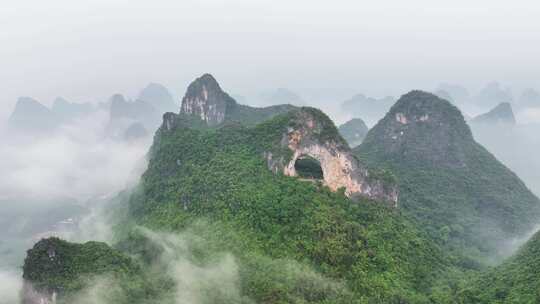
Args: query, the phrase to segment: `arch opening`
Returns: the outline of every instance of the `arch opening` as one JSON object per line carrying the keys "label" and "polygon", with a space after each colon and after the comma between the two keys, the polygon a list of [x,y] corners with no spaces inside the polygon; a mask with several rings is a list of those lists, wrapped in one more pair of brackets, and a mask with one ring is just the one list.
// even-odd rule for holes
{"label": "arch opening", "polygon": [[316,159],[310,156],[304,155],[298,157],[295,163],[294,167],[298,177],[307,179],[322,180],[324,179],[324,174],[320,162]]}

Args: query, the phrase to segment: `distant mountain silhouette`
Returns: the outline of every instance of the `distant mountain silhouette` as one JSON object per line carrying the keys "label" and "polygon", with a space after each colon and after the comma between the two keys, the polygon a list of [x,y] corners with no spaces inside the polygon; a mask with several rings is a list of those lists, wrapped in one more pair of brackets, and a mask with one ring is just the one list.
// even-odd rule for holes
{"label": "distant mountain silhouette", "polygon": [[95,109],[94,105],[90,103],[73,103],[68,101],[61,97],[57,97],[54,102],[51,110],[64,120],[69,121],[73,119],[83,117],[91,114]]}
{"label": "distant mountain silhouette", "polygon": [[471,120],[471,123],[478,124],[495,124],[514,125],[516,124],[516,120],[513,112],[511,104],[506,102],[503,102],[498,105],[487,113],[479,115]]}
{"label": "distant mountain silhouette", "polygon": [[348,143],[351,148],[358,146],[362,142],[368,131],[368,128],[363,120],[359,118],[354,118],[343,124],[338,128],[340,134]]}
{"label": "distant mountain silhouette", "polygon": [[529,89],[524,90],[522,94],[518,100],[517,103],[518,106],[523,108],[536,107],[540,107],[540,92],[534,89],[529,88]]}
{"label": "distant mountain silhouette", "polygon": [[352,116],[361,118],[365,121],[370,124],[375,123],[384,116],[395,102],[395,98],[390,96],[379,99],[368,97],[362,94],[357,94],[350,99],[343,102],[342,105],[342,111]]}
{"label": "distant mountain silhouette", "polygon": [[168,112],[174,112],[178,111],[179,106],[174,100],[171,94],[167,88],[160,84],[154,83],[150,83],[141,91],[137,99],[138,100],[143,101],[153,106],[159,111],[163,113]]}
{"label": "distant mountain silhouette", "polygon": [[115,94],[110,99],[110,118],[108,127],[107,127],[109,135],[119,137],[123,137],[124,132],[134,123],[141,123],[146,130],[152,130],[152,132],[158,128],[161,122],[162,117],[162,113],[152,105],[144,101],[140,100],[130,101],[126,100],[124,96],[120,94]]}
{"label": "distant mountain silhouette", "polygon": [[48,108],[37,101],[29,97],[20,97],[17,102],[15,108],[8,121],[8,130],[15,132],[22,132],[28,134],[40,134],[52,132],[54,130],[60,125],[61,120],[59,116]]}
{"label": "distant mountain silhouette", "polygon": [[285,88],[277,88],[277,89],[267,92],[260,94],[260,98],[263,102],[263,104],[267,105],[288,104],[298,106],[305,106],[306,102],[296,93],[289,89]]}
{"label": "distant mountain silhouette", "polygon": [[500,84],[496,82],[491,82],[482,89],[475,97],[475,103],[480,106],[488,107],[492,107],[498,104],[503,103],[508,103],[512,102],[512,97],[511,92],[507,89],[502,88]]}

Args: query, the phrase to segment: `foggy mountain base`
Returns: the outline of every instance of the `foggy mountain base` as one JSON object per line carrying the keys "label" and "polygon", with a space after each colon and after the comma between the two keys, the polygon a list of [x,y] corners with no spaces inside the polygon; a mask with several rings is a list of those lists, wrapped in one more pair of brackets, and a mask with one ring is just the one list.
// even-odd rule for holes
{"label": "foggy mountain base", "polygon": [[493,260],[495,265],[501,263],[503,260],[512,256],[538,232],[540,231],[540,224],[532,228],[531,230],[519,237],[508,240],[502,243],[500,247],[497,250],[497,258]]}
{"label": "foggy mountain base", "polygon": [[[392,265],[397,257],[388,258],[388,245],[406,236],[424,244],[402,251],[406,255],[413,250],[427,250],[421,258],[446,259],[430,241],[422,239],[418,232],[399,216],[393,219],[387,213],[378,228],[370,227],[373,215],[366,202],[354,203],[366,209],[364,214],[346,224],[350,228],[324,229],[309,237],[322,238],[317,245],[301,242],[295,246],[323,261],[321,265],[292,258],[285,247],[269,255],[259,247],[279,239],[256,240],[267,237],[244,227],[259,223],[232,218],[247,200],[236,190],[254,186],[250,183],[234,186],[235,178],[241,178],[247,165],[251,176],[260,168],[247,156],[249,136],[226,121],[232,117],[257,125],[257,118],[270,125],[290,116],[279,111],[306,111],[311,113],[313,122],[301,122],[311,127],[326,119],[323,112],[308,108],[281,108],[275,113],[243,117],[249,111],[263,113],[255,108],[246,107],[232,116],[209,112],[222,120],[215,130],[207,130],[181,113],[166,116],[162,127],[155,135],[153,148],[149,149],[150,137],[132,141],[108,135],[108,113],[98,112],[63,125],[49,136],[15,136],[6,132],[5,141],[12,144],[2,152],[3,160],[0,164],[9,173],[3,181],[4,200],[14,207],[7,210],[1,222],[5,228],[5,262],[0,278],[7,288],[3,290],[6,301],[40,301],[57,295],[39,292],[30,281],[22,282],[20,271],[13,265],[21,265],[25,250],[41,239],[54,236],[73,242],[101,241],[111,245],[116,253],[140,265],[127,274],[123,272],[85,275],[75,279],[83,283],[62,300],[77,304],[106,304],[129,302],[139,292],[146,294],[152,303],[258,303],[268,298],[294,303],[326,301],[330,303],[362,303],[374,298],[389,299],[424,299],[422,283],[413,283],[408,287],[401,287],[394,275],[408,270],[395,271]],[[474,223],[477,239],[498,239],[497,247],[482,258],[494,266],[505,261],[535,234],[537,227],[511,238],[490,219]],[[516,135],[529,133],[532,125],[472,125],[475,138],[488,146],[502,137],[514,143],[512,148],[529,147],[536,142]],[[447,102],[440,100],[430,106],[436,110],[418,118],[392,116],[386,119],[406,125],[413,121],[424,123],[430,119],[454,119],[449,111],[438,113],[435,104]],[[279,230],[296,229],[281,218],[290,206],[284,202],[297,199],[299,188],[277,200],[283,209],[273,216],[274,210],[268,212],[269,219],[276,215],[279,229],[276,234],[285,237]],[[171,178],[171,174],[187,174],[166,182],[178,183],[175,191],[188,193],[176,198],[176,192],[151,191],[158,183]],[[266,189],[274,180],[268,179],[257,187],[259,204],[273,199],[280,191]],[[201,208],[192,202],[207,201],[223,205],[215,211],[212,203],[196,212],[207,215],[191,223],[190,208]],[[312,229],[324,224],[318,220],[329,217],[340,222],[339,218],[326,213],[335,202],[316,211],[321,213],[305,220],[314,221]],[[221,133],[216,146],[229,148],[207,163],[199,164],[197,159],[215,154],[213,132]],[[223,92],[216,94],[207,92],[218,105],[224,97],[230,105],[222,111],[235,111],[238,106]],[[321,128],[319,136],[339,136],[338,131],[329,119]],[[433,95],[416,91],[407,95],[411,102],[431,100]],[[414,275],[432,276],[434,283],[444,279],[428,271],[421,270],[404,281],[415,282]],[[146,208],[160,199],[164,201],[140,218],[140,203]],[[461,263],[478,271],[483,266],[465,258]],[[202,97],[194,90],[184,102],[200,102]],[[504,161],[504,145],[489,148]],[[383,171],[376,173],[373,178],[389,181],[394,178]],[[275,134],[259,126],[258,139]],[[211,175],[196,173],[202,166],[212,166]],[[345,267],[354,271],[343,277],[335,267]],[[399,232],[388,227],[401,224],[409,227]],[[224,192],[218,196],[208,199],[217,188]],[[516,167],[510,156],[505,163],[511,168]],[[333,233],[345,234],[333,240],[327,240]],[[200,81],[216,82],[209,74]],[[407,260],[398,264],[409,265],[411,257],[399,257]],[[353,258],[347,251],[358,245]],[[224,203],[228,195],[233,195],[234,202]],[[455,124],[453,128],[466,129],[467,125]],[[80,245],[104,247],[91,242]],[[389,233],[393,236],[378,237],[378,233]],[[194,150],[199,151],[194,160],[190,158]],[[147,169],[148,157],[155,162]],[[138,179],[145,170],[144,183]],[[199,199],[194,196],[206,187]],[[223,189],[223,181],[233,184]],[[184,208],[173,203],[179,199]],[[195,142],[191,136],[202,136]],[[353,228],[358,224],[367,226],[363,228]],[[235,246],[248,246],[239,251]],[[349,246],[349,238],[357,240]],[[362,281],[355,277],[362,272]],[[454,275],[462,269],[449,271]],[[198,126],[190,130],[191,122]],[[173,157],[174,164],[166,164]],[[249,212],[260,212],[248,207]],[[200,111],[207,111],[203,104]]]}
{"label": "foggy mountain base", "polygon": [[0,201],[2,208],[0,215],[0,257],[1,303],[16,303],[21,285],[21,275],[20,270],[26,250],[41,238],[53,235],[58,235],[73,241],[100,240],[111,240],[110,230],[102,213],[104,205],[120,191],[136,183],[145,165],[145,158],[151,139],[134,142],[123,142],[107,137],[103,131],[109,118],[108,113],[99,112],[64,125],[60,129],[46,136],[5,132],[1,136],[0,140],[4,143],[0,151]]}
{"label": "foggy mountain base", "polygon": [[[521,210],[510,207],[534,203],[534,196],[527,194],[519,179],[475,143],[459,110],[444,100],[426,92],[414,91],[401,97],[354,152],[360,158],[370,155],[369,148],[387,145],[382,151],[400,153],[395,144],[399,137],[404,148],[424,149],[424,165],[417,164],[419,157],[397,158],[400,164],[416,164],[405,171],[431,170],[433,166],[448,166],[449,176],[432,175],[433,181],[463,174],[486,180],[480,194],[458,197],[460,204],[494,203],[489,213],[479,213],[473,223],[446,218],[447,225],[429,224],[419,225],[414,218],[404,216],[420,196],[413,191],[431,191],[426,182],[403,185],[409,191],[398,214],[379,202],[372,203],[334,193],[317,182],[305,184],[280,174],[278,163],[261,166],[260,146],[272,150],[261,153],[279,159],[284,133],[291,137],[287,141],[300,143],[303,136],[307,145],[326,141],[340,143],[345,154],[349,148],[333,123],[324,113],[314,108],[274,107],[259,109],[240,105],[223,91],[211,75],[206,74],[190,85],[179,114],[167,113],[149,149],[149,136],[134,140],[110,135],[108,113],[98,112],[62,125],[48,136],[29,134],[5,138],[14,145],[2,152],[6,158],[2,165],[7,171],[5,199],[25,199],[3,219],[9,246],[19,241],[20,247],[5,253],[10,255],[1,277],[14,290],[6,290],[6,299],[35,303],[45,300],[85,304],[131,303],[135,302],[200,304],[205,303],[260,303],[270,299],[287,303],[365,303],[377,298],[384,303],[398,300],[424,303],[429,297],[446,298],[463,287],[458,284],[452,292],[429,291],[424,280],[429,277],[435,291],[467,271],[482,271],[486,263],[494,265],[507,261],[537,230],[521,230],[520,234],[512,233],[489,214],[509,210],[512,217],[520,217]],[[479,141],[488,141],[489,135],[517,131],[518,126],[491,124],[489,119],[480,124],[470,122]],[[374,169],[370,163],[369,181],[384,191],[390,191],[397,171]],[[485,192],[494,182],[492,171],[514,190],[511,197],[496,189]],[[28,248],[23,282],[16,268]],[[508,133],[517,147],[531,143]],[[455,200],[450,191],[442,196],[440,190],[438,201]],[[467,163],[472,156],[483,164],[480,168]],[[505,209],[498,206],[513,198],[519,198]],[[440,249],[450,245],[452,259]],[[296,128],[311,130],[293,136]],[[59,264],[51,269],[46,265],[58,259]],[[446,211],[455,215],[463,211],[459,208]],[[367,132],[367,127],[362,122],[358,131]],[[430,234],[431,240],[420,231],[420,227]],[[58,236],[75,244],[48,237]],[[502,153],[500,147],[494,146],[495,154]],[[36,183],[35,176],[49,183]],[[76,274],[71,279],[62,273]],[[438,135],[426,142],[424,137]],[[50,277],[38,275],[51,271]]]}
{"label": "foggy mountain base", "polygon": [[[330,295],[330,299],[351,299],[352,295],[342,283],[323,277],[312,269],[294,261],[285,259],[272,259],[262,256],[245,256],[239,259],[228,253],[220,250],[216,236],[216,229],[223,229],[204,222],[199,222],[179,233],[170,233],[156,232],[140,227],[135,228],[138,236],[144,238],[148,251],[138,253],[146,262],[144,266],[145,286],[141,286],[138,278],[127,281],[113,275],[91,276],[82,279],[84,283],[83,288],[71,295],[67,301],[74,304],[111,304],[129,300],[134,289],[143,292],[150,292],[151,297],[147,300],[151,303],[177,304],[230,303],[259,303],[242,294],[240,276],[255,276],[261,279],[283,280],[279,282],[292,292],[287,302],[295,303],[303,298],[302,294],[310,292],[316,297],[318,292]],[[29,284],[25,282],[25,291],[21,297],[28,299],[51,299],[55,296],[41,294]],[[249,273],[249,268],[257,264],[257,273]],[[134,286],[128,286],[135,281]]]}
{"label": "foggy mountain base", "polygon": [[540,303],[540,84],[538,76],[540,45],[540,4],[532,0],[426,1],[323,1],[171,0],[139,1],[114,0],[74,1],[3,0],[0,6],[0,82],[2,86],[0,102],[0,304],[536,304]]}

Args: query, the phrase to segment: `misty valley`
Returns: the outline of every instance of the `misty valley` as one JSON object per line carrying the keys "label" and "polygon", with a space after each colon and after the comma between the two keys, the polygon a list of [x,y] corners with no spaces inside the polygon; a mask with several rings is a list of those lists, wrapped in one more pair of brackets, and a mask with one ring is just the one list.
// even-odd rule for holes
{"label": "misty valley", "polygon": [[2,133],[3,147],[0,151],[1,184],[0,303],[42,304],[183,303],[189,304],[242,303],[540,303],[540,165],[534,152],[540,148],[540,94],[530,88],[517,97],[494,82],[474,94],[459,85],[442,84],[431,91],[413,90],[396,97],[372,98],[359,93],[336,105],[283,88],[243,96],[228,93],[211,74],[204,74],[191,82],[180,100],[163,85],[151,82],[133,100],[118,93],[99,103],[75,103],[59,97],[49,107],[30,97],[19,97]]}

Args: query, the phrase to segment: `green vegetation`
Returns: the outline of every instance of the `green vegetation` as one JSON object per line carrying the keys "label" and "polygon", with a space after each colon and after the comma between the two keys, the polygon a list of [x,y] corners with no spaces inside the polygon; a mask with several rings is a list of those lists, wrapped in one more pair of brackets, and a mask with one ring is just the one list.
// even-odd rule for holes
{"label": "green vegetation", "polygon": [[466,289],[461,292],[461,297],[460,302],[468,304],[481,304],[485,303],[496,304],[532,304],[540,302],[540,233],[536,233],[529,242],[525,244],[515,256],[506,261],[501,265],[483,274],[478,278]]}
{"label": "green vegetation", "polygon": [[184,114],[198,118],[204,117],[205,124],[211,127],[218,127],[227,122],[235,122],[240,123],[246,126],[253,126],[278,114],[283,114],[297,108],[288,104],[257,108],[238,104],[230,95],[223,91],[218,83],[212,75],[208,74],[204,74],[189,85],[186,93],[182,102],[181,115]]}
{"label": "green vegetation", "polygon": [[[400,209],[434,240],[451,251],[464,267],[473,268],[481,267],[478,263],[491,263],[496,256],[498,247],[506,240],[528,231],[540,216],[540,202],[526,187],[517,176],[503,165],[473,139],[470,131],[458,109],[446,101],[427,93],[411,92],[400,99],[389,112],[368,134],[362,145],[355,149],[356,155],[369,167],[389,170],[397,177],[400,193]],[[406,117],[408,123],[401,123],[396,119],[400,115]]]}
{"label": "green vegetation", "polygon": [[257,108],[244,105],[240,105],[235,103],[227,108],[225,119],[229,121],[234,121],[239,122],[247,126],[253,126],[264,121],[269,119],[277,115],[286,113],[293,110],[298,108],[291,105],[280,105],[272,106],[261,108]]}
{"label": "green vegetation", "polygon": [[315,108],[309,107],[301,108],[302,112],[307,114],[296,118],[294,121],[295,124],[300,125],[305,124],[306,119],[312,119],[315,123],[313,127],[309,127],[309,131],[321,142],[334,142],[340,146],[348,146],[347,142],[343,138],[339,133],[338,129],[330,118],[323,112]]}
{"label": "green vegetation", "polygon": [[[63,267],[42,269],[47,260],[34,260],[35,254],[30,254],[24,272],[30,281],[43,282],[41,286],[64,291],[60,294],[62,302],[71,299],[94,277],[110,274],[121,283],[118,294],[113,297],[116,303],[142,303],[151,297],[167,304],[175,297],[184,297],[194,292],[202,303],[429,303],[433,282],[443,277],[451,267],[443,253],[396,211],[381,203],[364,200],[351,201],[341,191],[333,192],[319,183],[311,183],[271,172],[263,155],[269,151],[277,158],[290,159],[291,150],[281,144],[283,137],[291,127],[305,127],[304,119],[314,119],[313,135],[320,139],[345,144],[329,118],[316,109],[303,108],[273,118],[253,127],[230,122],[218,128],[209,128],[195,123],[183,115],[173,116],[174,128],[161,128],[156,135],[149,165],[138,188],[129,199],[129,217],[117,226],[118,242],[113,250],[105,246],[93,256],[83,253],[87,245],[65,244],[66,248],[76,248],[63,255]],[[141,232],[140,226],[156,231],[162,231],[182,236],[181,245],[170,250],[168,243],[156,241],[156,236]],[[205,279],[186,277],[169,270],[187,266],[181,273],[199,273]],[[198,283],[194,291],[182,285],[183,279]],[[116,257],[120,261],[97,258],[108,251],[111,258]],[[69,276],[48,274],[55,271],[70,272]],[[212,272],[224,274],[222,281],[211,276]],[[232,282],[225,291],[221,281]],[[107,267],[103,269],[95,266],[98,261]],[[83,263],[89,267],[73,266]],[[132,286],[142,287],[134,292]],[[172,251],[179,256],[170,257]]]}
{"label": "green vegetation", "polygon": [[59,303],[70,303],[79,291],[103,282],[108,282],[110,290],[106,297],[112,301],[118,301],[122,303],[130,303],[134,301],[142,302],[155,298],[160,294],[155,281],[146,280],[141,268],[132,259],[118,251],[110,248],[107,244],[98,242],[88,242],[84,244],[74,244],[53,237],[36,243],[34,247],[28,251],[24,266],[24,279],[32,283],[34,289],[45,294],[58,293]]}
{"label": "green vegetation", "polygon": [[[54,238],[40,241],[30,250],[24,266],[24,277],[42,292],[59,292],[59,303],[70,303],[104,280],[114,291],[103,296],[103,303],[176,303],[178,299],[204,304],[225,303],[322,303],[396,303],[537,303],[539,298],[537,274],[540,252],[540,239],[538,235],[513,258],[500,266],[481,273],[487,260],[504,241],[526,231],[540,214],[540,203],[515,175],[475,142],[459,111],[449,103],[430,94],[416,91],[403,96],[368,134],[363,144],[354,150],[357,157],[370,168],[368,176],[385,184],[399,183],[400,193],[399,208],[391,208],[380,202],[346,197],[343,189],[334,192],[320,182],[308,182],[271,171],[272,162],[284,164],[293,157],[284,136],[293,131],[349,149],[332,121],[321,111],[311,108],[263,110],[256,113],[251,108],[229,103],[225,122],[210,126],[196,116],[166,113],[164,125],[157,132],[149,156],[149,163],[138,187],[129,195],[123,192],[118,200],[126,203],[115,207],[128,216],[118,216],[114,249],[102,243],[71,244]],[[301,177],[322,178],[319,162],[302,156],[295,165]]]}
{"label": "green vegetation", "polygon": [[[161,131],[154,154],[143,177],[140,191],[132,197],[131,206],[136,223],[154,230],[183,231],[204,220],[211,233],[199,232],[198,236],[208,241],[207,247],[232,253],[238,260],[242,293],[257,302],[274,303],[343,303],[396,302],[427,303],[432,282],[449,266],[442,253],[397,212],[378,203],[366,201],[352,202],[341,193],[333,193],[328,188],[270,172],[261,153],[267,149],[276,149],[287,127],[297,122],[298,114],[293,112],[278,116],[253,128],[229,125],[218,129],[205,129],[178,128],[173,132]],[[332,288],[302,282],[303,278],[292,276],[293,284],[282,284],[283,269],[289,262],[311,271],[324,282],[332,282]],[[333,124],[331,130],[320,129],[317,134],[324,138],[337,131]],[[348,292],[335,292],[339,286]],[[294,287],[296,283],[309,285],[304,287]]]}

